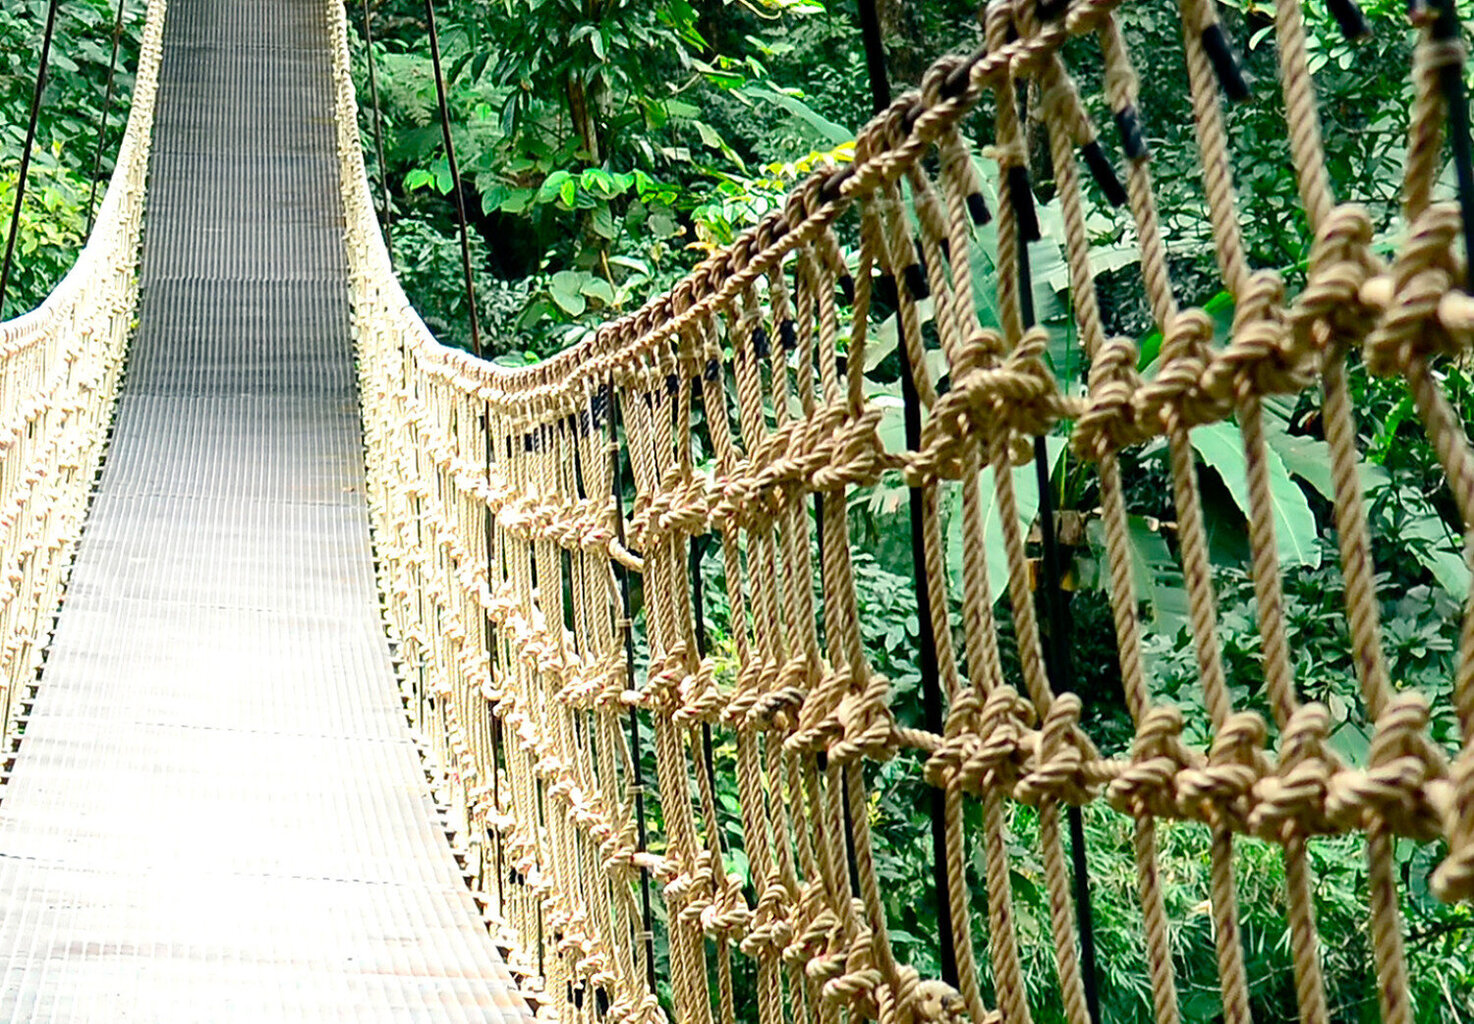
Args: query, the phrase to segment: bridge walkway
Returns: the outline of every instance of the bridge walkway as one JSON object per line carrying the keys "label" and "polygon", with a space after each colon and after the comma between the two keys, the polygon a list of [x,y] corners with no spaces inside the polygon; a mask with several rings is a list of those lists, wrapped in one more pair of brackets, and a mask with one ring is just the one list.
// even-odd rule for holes
{"label": "bridge walkway", "polygon": [[46,1022],[513,1021],[527,1013],[482,924],[441,829],[403,713],[377,608],[351,351],[326,6],[318,0],[172,0],[167,20],[143,265],[141,315],[107,462],[14,771],[0,805],[0,1020]]}

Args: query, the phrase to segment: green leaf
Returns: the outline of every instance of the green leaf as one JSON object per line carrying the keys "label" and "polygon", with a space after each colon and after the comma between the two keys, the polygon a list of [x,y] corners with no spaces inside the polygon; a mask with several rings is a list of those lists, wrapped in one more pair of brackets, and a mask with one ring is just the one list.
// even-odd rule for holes
{"label": "green leaf", "polygon": [[568,171],[560,169],[549,174],[543,181],[538,190],[537,200],[540,204],[550,202],[558,196],[563,186],[570,181],[571,176]]}
{"label": "green leaf", "polygon": [[[1279,456],[1270,448],[1266,450],[1277,549],[1281,565],[1319,567],[1320,557],[1315,520],[1302,491],[1289,475]],[[1206,464],[1217,472],[1244,515],[1249,515],[1249,494],[1246,463],[1240,434],[1233,424],[1225,422],[1200,426],[1190,433],[1191,444]]]}
{"label": "green leaf", "polygon": [[562,271],[553,275],[550,284],[550,293],[553,300],[568,316],[578,317],[587,309],[587,302],[583,294],[583,288],[589,277],[586,272],[570,271]]}
{"label": "green leaf", "polygon": [[[1293,435],[1273,416],[1265,416],[1266,443],[1282,461],[1289,473],[1303,480],[1329,501],[1335,499],[1331,467],[1331,455],[1329,446],[1326,442],[1312,438]],[[1388,485],[1391,479],[1383,467],[1367,461],[1359,461],[1357,466],[1364,494]]]}
{"label": "green leaf", "polygon": [[814,131],[817,135],[833,145],[849,142],[855,137],[852,131],[822,116],[798,98],[778,92],[770,88],[754,85],[741,90],[751,98],[775,105],[796,117]]}
{"label": "green leaf", "polygon": [[610,208],[606,204],[601,204],[593,209],[591,220],[591,226],[595,233],[606,239],[612,239],[616,237],[617,231]]}
{"label": "green leaf", "polygon": [[703,143],[710,148],[719,152],[724,151],[725,143],[721,136],[709,125],[703,121],[698,120],[693,122]]}
{"label": "green leaf", "polygon": [[678,120],[688,120],[696,118],[701,112],[701,108],[693,104],[669,98],[664,104],[665,110],[670,118]]}
{"label": "green leaf", "polygon": [[1163,537],[1157,522],[1146,517],[1133,515],[1127,518],[1128,537],[1131,545],[1133,573],[1137,599],[1146,601],[1159,630],[1166,635],[1174,635],[1187,624],[1189,611],[1187,594],[1180,566]]}
{"label": "green leaf", "polygon": [[615,300],[614,290],[608,281],[597,277],[592,277],[581,286],[581,294],[586,296],[600,299],[605,305],[612,305]]}
{"label": "green leaf", "polygon": [[1456,539],[1435,508],[1415,490],[1403,489],[1399,499],[1406,517],[1399,525],[1397,532],[1417,560],[1452,597],[1461,602],[1467,597],[1470,585],[1470,570]]}
{"label": "green leaf", "polygon": [[[1002,525],[995,498],[994,467],[988,466],[978,475],[982,510],[984,547],[987,564],[990,602],[996,603],[1006,590],[1008,582],[1008,564]],[[1022,466],[1013,467],[1011,471],[1021,529],[1027,533],[1038,512],[1037,470],[1033,460]],[[959,584],[962,577],[963,538],[961,488],[954,487],[949,490],[949,513],[947,527],[947,552],[949,573]],[[1052,473],[1066,447],[1066,438],[1051,436],[1045,439],[1049,468]]]}

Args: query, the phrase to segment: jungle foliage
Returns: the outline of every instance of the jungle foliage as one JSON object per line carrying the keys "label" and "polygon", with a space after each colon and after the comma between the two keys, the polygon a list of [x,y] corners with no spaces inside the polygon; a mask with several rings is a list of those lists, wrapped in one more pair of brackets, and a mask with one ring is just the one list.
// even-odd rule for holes
{"label": "jungle foliage", "polygon": [[[37,305],[71,267],[87,233],[94,166],[98,168],[96,202],[100,204],[127,118],[145,6],[143,0],[68,0],[60,5],[17,240],[15,264],[3,314],[12,316]],[[7,238],[37,72],[48,0],[15,0],[0,6],[0,248]],[[118,3],[126,4],[113,100],[104,133],[100,135]]]}

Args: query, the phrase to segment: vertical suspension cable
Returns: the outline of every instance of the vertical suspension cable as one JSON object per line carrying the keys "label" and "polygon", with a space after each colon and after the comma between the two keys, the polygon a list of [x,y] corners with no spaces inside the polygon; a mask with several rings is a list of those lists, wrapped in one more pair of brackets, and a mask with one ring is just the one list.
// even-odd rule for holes
{"label": "vertical suspension cable", "polygon": [[458,222],[464,281],[468,304],[472,351],[478,358],[482,356],[479,317],[476,301],[465,204],[452,135],[446,88],[443,72],[433,0],[425,0],[425,10],[440,117],[443,141],[446,152]]}
{"label": "vertical suspension cable", "polygon": [[[622,486],[622,474],[618,440],[619,406],[615,381],[610,377],[602,412],[608,417],[610,471],[615,509],[615,530],[617,542],[623,547],[626,543]],[[648,836],[638,708],[632,704],[629,710],[632,776],[631,789],[635,799],[638,852],[644,855],[648,846]],[[647,981],[650,995],[657,991],[653,941],[653,915],[651,902],[649,869],[642,864],[640,868],[643,940]],[[633,617],[628,568],[615,561],[614,566],[619,583],[624,629],[627,684],[632,691],[635,687]],[[597,407],[592,421],[598,426]]]}
{"label": "vertical suspension cable", "polygon": [[[1044,616],[1049,625],[1049,642],[1044,651],[1046,672],[1056,693],[1073,692],[1073,668],[1069,647],[1069,620],[1064,608],[1062,576],[1055,522],[1050,463],[1044,436],[1034,437],[1034,456],[1043,556],[1042,573],[1037,592],[1044,606]],[[1065,810],[1070,839],[1077,928],[1080,941],[1080,964],[1086,1007],[1093,1024],[1101,1024],[1101,1014],[1091,898],[1082,811],[1078,805],[1067,804]],[[1027,166],[1015,165],[1009,202],[1018,227],[1018,290],[1021,322],[1025,332],[1036,325],[1028,244],[1038,237]]]}
{"label": "vertical suspension cable", "polygon": [[3,263],[0,269],[0,321],[4,320],[4,308],[31,159],[38,123],[39,111],[46,82],[50,52],[53,40],[59,0],[50,0],[32,101],[29,113],[29,122],[20,166]]}
{"label": "vertical suspension cable", "polygon": [[127,0],[118,0],[112,37],[111,54],[106,80],[104,101],[100,116],[91,177],[86,234],[90,236],[95,220],[95,208],[103,150],[105,146],[107,131],[115,89],[116,71],[124,23]]}
{"label": "vertical suspension cable", "polygon": [[[1474,294],[1474,155],[1471,151],[1470,110],[1463,79],[1464,69],[1460,63],[1449,61],[1438,67],[1438,76],[1445,99],[1447,121],[1461,213],[1466,262],[1465,290]],[[1433,0],[1435,15],[1432,30],[1433,37],[1443,43],[1456,43],[1460,37],[1460,26],[1453,0]]]}
{"label": "vertical suspension cable", "polygon": [[372,23],[372,11],[371,0],[363,0],[363,30],[367,63],[367,69],[372,111],[375,151],[380,181],[381,202],[380,222],[391,267],[393,266],[392,213],[383,142],[383,126],[377,79]]}
{"label": "vertical suspension cable", "polygon": [[[491,712],[490,735],[492,760],[490,774],[492,804],[499,819],[501,814],[500,774],[502,761],[501,717]],[[493,593],[497,582],[494,578],[497,547],[496,523],[490,504],[484,505],[484,552],[488,593]],[[505,887],[507,883],[503,851],[503,837],[499,824],[492,837],[494,846],[498,909],[498,926],[504,926],[506,922]],[[493,620],[486,610],[482,608],[481,615],[484,625],[484,640],[487,656],[487,683],[495,691],[497,634]],[[489,401],[483,405],[483,430],[485,468],[488,486],[491,482],[495,453],[492,425],[492,407]],[[389,239],[386,221],[385,238],[387,247]],[[366,13],[369,0],[365,0]],[[385,198],[387,212],[387,192]]]}
{"label": "vertical suspension cable", "polygon": [[[932,619],[930,588],[926,563],[924,532],[924,491],[919,487],[908,487],[910,531],[917,603],[919,662],[923,691],[924,719],[927,730],[941,736],[945,726],[937,647],[930,626]],[[959,986],[960,978],[955,945],[947,867],[947,829],[944,790],[928,786],[933,877],[937,906],[941,978],[954,988]],[[875,0],[858,0],[859,15],[874,113],[880,114],[890,106],[891,94]],[[920,400],[914,380],[905,325],[898,316],[897,354],[900,361],[905,437],[908,450],[915,451],[921,448],[921,423]]]}

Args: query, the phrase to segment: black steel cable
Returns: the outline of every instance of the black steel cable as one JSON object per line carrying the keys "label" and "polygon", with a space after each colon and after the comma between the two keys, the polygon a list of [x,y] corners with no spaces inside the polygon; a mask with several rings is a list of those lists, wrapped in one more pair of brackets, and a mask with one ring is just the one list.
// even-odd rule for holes
{"label": "black steel cable", "polygon": [[[590,412],[593,429],[597,429],[601,416],[608,416],[610,467],[615,508],[616,538],[621,547],[625,544],[622,474],[618,438],[619,409],[617,391],[611,377],[602,397],[596,396]],[[632,776],[631,790],[635,799],[638,850],[642,855],[649,848],[642,755],[638,709],[632,705],[629,711]],[[636,689],[632,603],[628,568],[615,561],[619,584],[625,635],[626,678],[630,690]],[[647,983],[651,995],[657,992],[653,938],[653,918],[648,867],[640,867],[642,917]]]}
{"label": "black steel cable", "polygon": [[425,0],[425,9],[444,146],[446,151],[458,221],[464,280],[469,310],[472,352],[479,358],[482,354],[479,318],[476,300],[465,203],[452,135],[446,88],[443,73],[433,0]]}
{"label": "black steel cable", "polygon": [[[924,537],[924,491],[913,486],[909,490],[910,531],[917,599],[919,664],[923,687],[924,720],[927,729],[939,735],[944,731],[944,716],[936,642],[929,626],[932,616]],[[941,974],[944,981],[956,988],[960,983],[951,912],[950,887],[947,872],[947,833],[944,790],[928,786],[932,844],[934,885],[936,890]],[[890,106],[891,94],[875,0],[858,0],[859,16],[874,113],[880,114]],[[906,444],[909,451],[921,448],[920,402],[910,362],[904,323],[899,328],[897,348],[900,364]]]}
{"label": "black steel cable", "polygon": [[392,213],[384,151],[382,114],[377,83],[376,62],[374,54],[371,0],[363,0],[363,30],[367,63],[368,80],[373,117],[374,144],[380,181],[381,205],[380,222],[391,267],[393,266]]}
{"label": "black steel cable", "polygon": [[[1041,585],[1050,624],[1049,670],[1059,692],[1071,690],[1067,638],[1068,623],[1064,614],[1047,450],[1043,437],[1035,440],[1035,460],[1039,483],[1039,515],[1045,539],[1044,577]],[[923,492],[917,488],[909,489],[913,558],[917,589],[921,668],[926,727],[940,734],[944,726],[935,640],[927,627],[931,614],[922,522]],[[1081,811],[1070,805],[1065,809],[1070,832],[1085,999],[1093,1022],[1101,1021],[1092,915]],[[930,789],[934,877],[938,895],[938,920],[943,981],[956,986],[959,980],[952,930],[946,863],[945,793],[934,787]],[[877,115],[889,107],[891,97],[875,0],[858,0],[874,109]],[[1019,259],[1021,310],[1026,328],[1034,324],[1027,240],[1038,235],[1025,169],[1019,168],[1024,195],[1013,189],[1013,209],[1020,231]],[[912,375],[906,337],[898,339],[907,447],[915,451],[921,444],[920,402]]]}
{"label": "black steel cable", "polygon": [[29,116],[29,123],[20,166],[3,264],[0,268],[0,320],[4,319],[4,308],[26,186],[37,129],[39,112],[46,81],[50,52],[53,40],[59,0],[50,0],[36,80]]}
{"label": "black steel cable", "polygon": [[[1464,68],[1450,61],[1439,68],[1439,78],[1447,106],[1447,121],[1461,213],[1466,262],[1465,290],[1474,294],[1474,155],[1471,151],[1470,108],[1463,80]],[[1433,37],[1442,42],[1457,40],[1461,31],[1453,0],[1432,0],[1436,14],[1432,29]]]}
{"label": "black steel cable", "polygon": [[[1034,457],[1038,495],[1038,510],[1043,546],[1043,568],[1038,591],[1050,631],[1044,653],[1047,673],[1057,694],[1074,690],[1073,669],[1069,648],[1069,618],[1065,613],[1052,490],[1050,484],[1051,468],[1044,436],[1034,437]],[[1101,1023],[1097,961],[1083,819],[1080,807],[1072,804],[1065,807],[1070,840],[1077,927],[1080,940],[1080,962],[1085,1001],[1093,1024]],[[1013,191],[1010,202],[1019,228],[1018,258],[1020,313],[1025,331],[1036,323],[1028,245],[1031,236],[1037,238],[1037,223],[1026,168],[1016,166],[1023,186]]]}
{"label": "black steel cable", "polygon": [[127,0],[118,0],[112,37],[111,55],[106,80],[105,95],[98,126],[97,139],[91,176],[86,234],[90,236],[95,220],[95,207],[102,157],[106,141],[107,131],[115,89],[116,70],[122,37]]}

